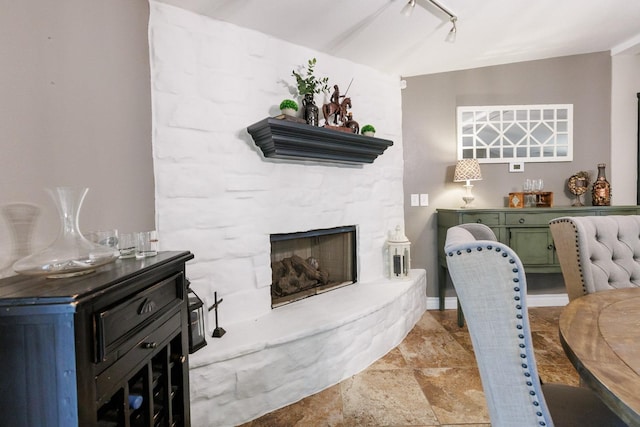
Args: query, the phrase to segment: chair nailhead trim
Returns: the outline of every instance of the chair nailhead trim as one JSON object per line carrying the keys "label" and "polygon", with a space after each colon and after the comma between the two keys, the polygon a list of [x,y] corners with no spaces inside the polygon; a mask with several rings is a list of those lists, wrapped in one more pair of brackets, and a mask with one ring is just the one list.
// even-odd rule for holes
{"label": "chair nailhead trim", "polygon": [[[515,285],[513,288],[516,313],[515,315],[519,322],[515,325],[518,331],[517,338],[522,341],[517,344],[520,350],[520,357],[523,362],[527,362],[528,358],[526,340],[526,335],[523,330],[527,320],[522,311],[524,306],[519,302],[522,298],[522,293],[521,286]],[[523,370],[523,375],[526,379],[526,386],[530,388],[529,392],[530,396],[537,396],[537,392],[535,388],[535,382],[531,379],[534,377],[530,371],[527,363],[521,363],[521,367]],[[508,251],[504,251],[499,247],[495,247],[492,245],[478,246],[475,248],[478,253],[484,249],[491,250],[495,249],[496,252],[501,254],[504,259],[509,257]],[[512,271],[516,276],[512,278],[512,282],[517,284],[520,283],[519,269],[515,258],[509,258],[508,262],[513,265]],[[538,424],[541,426],[547,426],[544,417],[543,412],[538,410],[535,415],[540,418]],[[455,253],[460,256],[463,252],[469,253],[473,252],[472,248],[468,247],[459,249]],[[541,406],[537,400],[530,402],[536,407]],[[451,257],[455,254],[452,252],[448,252],[447,256]]]}

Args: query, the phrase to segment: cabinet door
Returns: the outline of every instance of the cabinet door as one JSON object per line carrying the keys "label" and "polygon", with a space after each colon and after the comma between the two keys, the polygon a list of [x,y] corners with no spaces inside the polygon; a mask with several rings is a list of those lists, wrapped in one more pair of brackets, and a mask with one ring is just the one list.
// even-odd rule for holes
{"label": "cabinet door", "polygon": [[511,228],[509,231],[509,245],[518,255],[525,266],[542,266],[555,264],[554,253],[552,239],[549,229],[545,227],[537,228]]}
{"label": "cabinet door", "polygon": [[54,306],[46,307],[52,314],[37,314],[29,307],[8,307],[4,306],[0,318],[0,366],[2,366],[2,378],[0,382],[0,425],[16,427],[40,426],[45,427],[70,426],[78,425],[78,418],[74,330],[74,320],[73,313],[54,313],[61,310]]}

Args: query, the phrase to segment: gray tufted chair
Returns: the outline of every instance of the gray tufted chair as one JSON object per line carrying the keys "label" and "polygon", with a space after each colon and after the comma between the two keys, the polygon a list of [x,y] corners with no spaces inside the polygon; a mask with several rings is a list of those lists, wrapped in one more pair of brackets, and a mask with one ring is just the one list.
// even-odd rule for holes
{"label": "gray tufted chair", "polygon": [[610,216],[561,217],[554,219],[549,223],[570,301],[585,294],[611,289],[640,286],[640,216],[632,215],[613,215]]}
{"label": "gray tufted chair", "polygon": [[[447,232],[445,245],[446,259],[450,275],[466,318],[493,427],[588,426],[608,427],[625,425],[589,389],[556,384],[540,384],[533,348],[526,303],[526,284],[525,271],[519,258],[511,248],[494,240],[480,240],[474,237],[481,234],[492,236],[491,229],[481,224],[463,224],[450,228]],[[484,233],[478,232],[485,227]]]}

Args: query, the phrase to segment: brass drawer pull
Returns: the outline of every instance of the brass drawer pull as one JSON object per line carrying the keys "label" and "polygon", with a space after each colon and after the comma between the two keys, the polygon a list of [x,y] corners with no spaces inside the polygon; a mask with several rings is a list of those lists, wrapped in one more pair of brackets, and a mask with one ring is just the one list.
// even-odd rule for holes
{"label": "brass drawer pull", "polygon": [[477,218],[476,223],[482,223],[482,219],[478,219]]}
{"label": "brass drawer pull", "polygon": [[521,218],[517,221],[521,224],[524,224],[525,223],[525,219],[524,218]]}

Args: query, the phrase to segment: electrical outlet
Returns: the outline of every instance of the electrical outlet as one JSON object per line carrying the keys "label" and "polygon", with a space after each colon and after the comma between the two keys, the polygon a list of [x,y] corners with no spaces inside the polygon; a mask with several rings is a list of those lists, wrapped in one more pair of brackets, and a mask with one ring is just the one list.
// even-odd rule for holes
{"label": "electrical outlet", "polygon": [[411,199],[411,205],[412,207],[417,206],[419,206],[419,194],[412,194],[410,195]]}
{"label": "electrical outlet", "polygon": [[428,206],[429,204],[429,195],[427,194],[420,194],[420,206]]}

